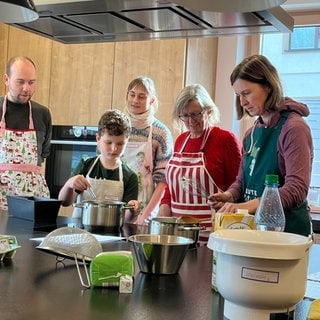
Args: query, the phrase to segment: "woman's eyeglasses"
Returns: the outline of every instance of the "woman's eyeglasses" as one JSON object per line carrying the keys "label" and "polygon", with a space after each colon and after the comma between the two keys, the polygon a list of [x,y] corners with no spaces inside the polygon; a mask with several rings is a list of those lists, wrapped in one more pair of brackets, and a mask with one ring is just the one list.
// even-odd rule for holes
{"label": "woman's eyeglasses", "polygon": [[190,118],[194,120],[198,119],[202,116],[203,112],[203,110],[198,113],[192,113],[179,115],[179,119],[184,122],[187,122],[189,119]]}

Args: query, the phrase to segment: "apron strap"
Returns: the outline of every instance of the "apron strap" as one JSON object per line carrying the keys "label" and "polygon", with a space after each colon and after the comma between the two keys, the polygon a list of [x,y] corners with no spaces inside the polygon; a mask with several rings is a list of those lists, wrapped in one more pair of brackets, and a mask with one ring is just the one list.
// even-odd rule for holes
{"label": "apron strap", "polygon": [[97,157],[89,169],[89,170],[87,174],[87,176],[89,176],[94,167],[100,158],[101,155],[98,155]]}
{"label": "apron strap", "polygon": [[[101,156],[102,155],[98,155],[97,157],[89,169],[88,174],[87,172],[87,177],[89,177],[89,176],[92,171],[94,167],[97,163],[99,160]],[[120,160],[119,169],[119,181],[123,181],[123,174],[122,163]]]}
{"label": "apron strap", "polygon": [[7,164],[3,163],[5,164],[0,164],[0,171],[15,171],[30,172],[34,172],[40,174],[41,174],[41,167],[37,166],[38,165],[24,164]]}
{"label": "apron strap", "polygon": [[148,160],[147,164],[151,173],[153,172],[153,154],[152,137],[152,131],[153,127],[151,124],[150,129],[147,142],[146,151],[147,159],[149,159],[149,162]]}
{"label": "apron strap", "polygon": [[[0,123],[0,128],[2,129],[6,129],[5,115],[7,107],[7,96],[6,94],[3,101],[2,110],[2,115]],[[28,101],[29,109],[29,130],[34,130],[34,124],[32,114],[32,109],[30,100]]]}
{"label": "apron strap", "polygon": [[[198,150],[202,153],[209,136],[212,129],[212,127],[207,127],[205,130],[203,137],[202,144],[201,142],[200,150]],[[189,131],[189,133],[186,138],[179,151],[177,152],[182,153],[187,143],[190,138],[191,133]]]}
{"label": "apron strap", "polygon": [[205,145],[211,132],[212,128],[213,127],[207,127],[205,131],[202,143],[200,147],[200,151],[203,152]]}

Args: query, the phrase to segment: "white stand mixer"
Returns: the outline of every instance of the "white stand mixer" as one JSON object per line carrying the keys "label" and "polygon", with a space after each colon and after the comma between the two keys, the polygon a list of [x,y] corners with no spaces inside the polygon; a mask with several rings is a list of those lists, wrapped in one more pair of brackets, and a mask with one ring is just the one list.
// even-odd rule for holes
{"label": "white stand mixer", "polygon": [[208,243],[208,247],[216,252],[216,284],[220,293],[225,300],[224,313],[225,318],[229,320],[269,320],[272,313],[284,313],[294,310],[296,305],[304,296],[306,290],[309,249],[312,243],[312,238],[289,233],[268,231],[236,229],[221,229],[211,234]]}

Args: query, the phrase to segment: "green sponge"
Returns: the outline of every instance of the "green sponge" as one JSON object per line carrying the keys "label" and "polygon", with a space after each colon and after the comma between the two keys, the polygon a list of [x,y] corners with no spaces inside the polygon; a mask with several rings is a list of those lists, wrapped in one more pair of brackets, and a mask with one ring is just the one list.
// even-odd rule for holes
{"label": "green sponge", "polygon": [[134,266],[132,253],[129,251],[113,251],[111,252],[103,252],[99,254],[91,261],[90,268],[90,279],[92,286],[99,286],[103,287],[114,286],[119,286],[120,281],[120,277],[127,275],[132,276],[134,273]]}

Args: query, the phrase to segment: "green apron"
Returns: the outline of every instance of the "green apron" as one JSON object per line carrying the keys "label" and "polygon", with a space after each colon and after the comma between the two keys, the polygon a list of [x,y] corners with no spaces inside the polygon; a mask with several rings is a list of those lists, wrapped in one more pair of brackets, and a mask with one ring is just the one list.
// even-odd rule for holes
{"label": "green apron", "polygon": [[[280,173],[278,165],[278,153],[277,146],[280,133],[283,125],[289,116],[289,112],[283,112],[276,128],[255,127],[252,134],[248,135],[244,143],[245,155],[243,166],[243,179],[244,201],[246,201],[261,197],[264,189],[265,174],[275,174],[279,176],[279,186],[282,186],[284,182],[284,178]],[[311,224],[307,206],[307,200],[299,207],[291,208],[285,210],[286,224],[284,231],[308,236],[311,231]]]}

